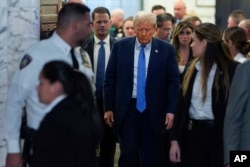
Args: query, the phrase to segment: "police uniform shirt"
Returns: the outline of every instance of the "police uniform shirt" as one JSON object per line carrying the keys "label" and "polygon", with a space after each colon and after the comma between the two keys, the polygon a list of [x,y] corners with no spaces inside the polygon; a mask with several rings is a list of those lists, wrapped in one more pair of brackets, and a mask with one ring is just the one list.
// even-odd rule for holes
{"label": "police uniform shirt", "polygon": [[[41,121],[46,114],[45,109],[46,105],[40,104],[37,93],[36,88],[39,83],[39,74],[44,65],[48,62],[54,60],[61,60],[66,62],[72,65],[73,63],[71,58],[70,51],[71,48],[55,31],[51,38],[43,40],[36,44],[26,52],[22,59],[19,67],[15,73],[9,90],[7,99],[5,117],[4,123],[5,129],[5,136],[7,141],[7,145],[8,153],[15,153],[20,152],[19,140],[20,132],[20,128],[23,109],[24,105],[26,107],[27,117],[27,126],[34,129],[38,129]],[[80,54],[80,47],[75,49],[75,54],[77,58],[79,65],[79,70],[85,73],[92,81],[93,75],[90,59],[85,54],[86,61],[90,61],[86,64],[83,60]]]}

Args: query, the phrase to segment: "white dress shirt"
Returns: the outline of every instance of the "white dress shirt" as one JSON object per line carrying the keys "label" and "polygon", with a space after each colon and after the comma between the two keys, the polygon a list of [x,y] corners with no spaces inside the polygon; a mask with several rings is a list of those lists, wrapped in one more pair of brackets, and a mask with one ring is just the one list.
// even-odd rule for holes
{"label": "white dress shirt", "polygon": [[[100,44],[97,44],[102,40],[98,39],[94,34],[94,50],[93,54],[94,58],[94,73],[96,77],[98,58],[98,56],[99,50],[101,46]],[[105,42],[104,46],[105,50],[105,69],[106,69],[110,55],[110,36],[108,35],[103,41]],[[95,76],[94,79],[94,83],[96,82],[96,78]]]}
{"label": "white dress shirt", "polygon": [[193,89],[191,101],[191,105],[189,111],[190,118],[197,120],[213,120],[214,118],[213,112],[212,109],[212,90],[214,79],[215,74],[217,67],[216,63],[215,65],[214,63],[209,73],[208,79],[207,82],[207,91],[206,98],[204,102],[202,100],[202,94],[201,75],[201,63],[198,61],[195,66],[197,70],[197,72],[193,87]]}
{"label": "white dress shirt", "polygon": [[235,61],[242,63],[248,59],[243,55],[243,54],[239,52],[239,54],[238,52],[234,58]]}
{"label": "white dress shirt", "polygon": [[[141,47],[140,47],[141,45],[137,39],[136,39],[134,51],[134,69],[133,73],[134,73],[133,83],[133,87],[132,98],[136,98],[137,96],[137,74],[139,55]],[[147,74],[149,61],[151,49],[152,41],[150,41],[146,46],[144,49],[146,65],[146,76],[147,78]]]}

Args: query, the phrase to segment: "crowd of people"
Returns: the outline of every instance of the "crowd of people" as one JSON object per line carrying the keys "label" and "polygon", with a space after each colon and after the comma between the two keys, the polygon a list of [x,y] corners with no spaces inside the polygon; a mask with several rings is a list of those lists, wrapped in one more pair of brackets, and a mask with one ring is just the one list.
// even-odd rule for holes
{"label": "crowd of people", "polygon": [[[5,113],[5,135],[7,143],[6,167],[19,167],[23,166],[38,167],[114,167],[115,150],[118,142],[120,148],[119,167],[230,167],[229,155],[232,150],[250,150],[249,133],[250,129],[249,110],[250,93],[248,87],[250,63],[247,59],[250,51],[250,22],[242,10],[235,10],[228,15],[228,27],[222,32],[216,24],[203,22],[198,16],[188,15],[184,1],[176,0],[173,7],[175,14],[167,13],[165,7],[161,5],[153,6],[151,12],[139,11],[136,15],[124,18],[124,12],[121,8],[112,11],[102,6],[92,10],[77,0],[72,0],[63,6],[58,15],[57,26],[48,38],[42,40],[26,51],[22,58],[11,83]],[[21,135],[24,139],[24,145],[19,144]],[[21,122],[25,116],[27,122]]]}

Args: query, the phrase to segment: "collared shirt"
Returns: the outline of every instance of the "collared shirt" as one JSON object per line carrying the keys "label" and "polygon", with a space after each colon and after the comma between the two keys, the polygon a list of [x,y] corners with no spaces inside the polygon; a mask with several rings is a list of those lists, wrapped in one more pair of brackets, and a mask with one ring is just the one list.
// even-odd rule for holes
{"label": "collared shirt", "polygon": [[189,111],[190,118],[198,120],[213,120],[214,118],[213,112],[212,109],[212,90],[215,74],[217,67],[216,63],[215,65],[214,63],[209,73],[208,79],[207,82],[207,94],[204,103],[202,101],[202,94],[201,75],[201,63],[199,62],[197,62],[195,66],[197,70],[197,72],[193,87],[193,89],[191,101],[191,105]]}
{"label": "collared shirt", "polygon": [[[97,44],[102,40],[98,39],[94,34],[94,54],[93,52],[94,60],[94,71],[95,77],[96,75],[97,68],[98,56],[99,50],[101,46],[100,44]],[[105,69],[106,69],[110,55],[110,36],[108,35],[103,41],[105,42],[104,46],[105,50]],[[96,80],[96,76],[95,78],[94,76],[94,83]]]}
{"label": "collared shirt", "polygon": [[234,58],[235,61],[242,63],[248,59],[243,55],[243,54],[239,52],[239,54],[238,52]]}
{"label": "collared shirt", "polygon": [[54,107],[64,99],[66,98],[66,95],[64,94],[62,95],[61,95],[57,97],[49,104],[48,105],[45,109],[44,111],[47,113],[51,111]]}
{"label": "collared shirt", "polygon": [[[136,37],[136,39],[134,51],[134,70],[133,87],[132,98],[136,98],[137,96],[137,72],[139,56],[140,51],[141,47],[140,47],[141,45],[138,40]],[[144,49],[146,64],[146,77],[147,75],[148,67],[150,55],[152,42],[151,40],[146,46]]]}
{"label": "collared shirt", "polygon": [[[66,62],[72,65],[73,63],[71,58],[70,51],[71,47],[55,32],[54,32],[51,38],[41,41],[36,44],[27,51],[23,58],[28,57],[30,62],[25,65],[21,65],[16,71],[13,78],[8,94],[6,106],[4,125],[5,127],[5,135],[7,142],[7,148],[9,153],[16,153],[20,152],[19,141],[21,120],[24,106],[26,107],[27,119],[27,126],[34,129],[38,129],[41,121],[46,113],[45,111],[46,105],[39,102],[38,96],[36,88],[39,83],[39,74],[45,64],[50,61],[55,60],[61,60]],[[89,69],[82,66],[81,60],[79,63],[79,70],[86,74],[88,76],[92,76],[93,78],[93,73],[91,67]],[[75,49],[76,51],[75,55],[76,55],[78,61],[80,60],[79,55],[80,57],[79,49]]]}

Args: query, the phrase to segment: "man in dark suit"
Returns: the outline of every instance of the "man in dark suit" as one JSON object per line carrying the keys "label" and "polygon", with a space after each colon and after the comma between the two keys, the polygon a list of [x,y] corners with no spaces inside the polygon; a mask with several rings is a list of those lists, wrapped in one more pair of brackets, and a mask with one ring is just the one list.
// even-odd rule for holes
{"label": "man in dark suit", "polygon": [[104,99],[105,109],[104,120],[108,125],[116,130],[119,138],[121,154],[119,161],[119,167],[137,167],[139,163],[140,167],[157,167],[162,165],[162,157],[164,133],[172,127],[173,120],[179,86],[179,75],[175,52],[171,45],[153,37],[156,25],[156,16],[150,13],[141,11],[134,17],[134,24],[136,37],[121,39],[114,44],[111,53],[106,73],[106,77],[104,83]]}
{"label": "man in dark suit", "polygon": [[[109,35],[109,29],[111,25],[111,17],[110,13],[108,9],[104,7],[98,7],[93,10],[92,15],[93,26],[94,32],[93,36],[90,36],[89,38],[83,46],[83,49],[87,51],[90,57],[91,61],[93,65],[92,67],[96,77],[94,78],[96,85],[96,100],[97,106],[102,118],[104,116],[103,101],[103,81],[104,77],[105,69],[107,65],[111,49],[115,39]],[[112,128],[108,127],[103,121],[104,127],[104,137],[102,142],[100,146],[100,167],[114,167],[114,159],[116,140],[115,135]]]}
{"label": "man in dark suit", "polygon": [[227,110],[224,123],[224,164],[228,167],[230,166],[229,161],[230,163],[230,151],[241,151],[250,150],[250,118],[250,91],[249,86],[250,82],[250,78],[249,74],[250,70],[250,61],[247,61],[242,64],[238,66],[234,76],[230,90],[229,100],[228,101]]}

